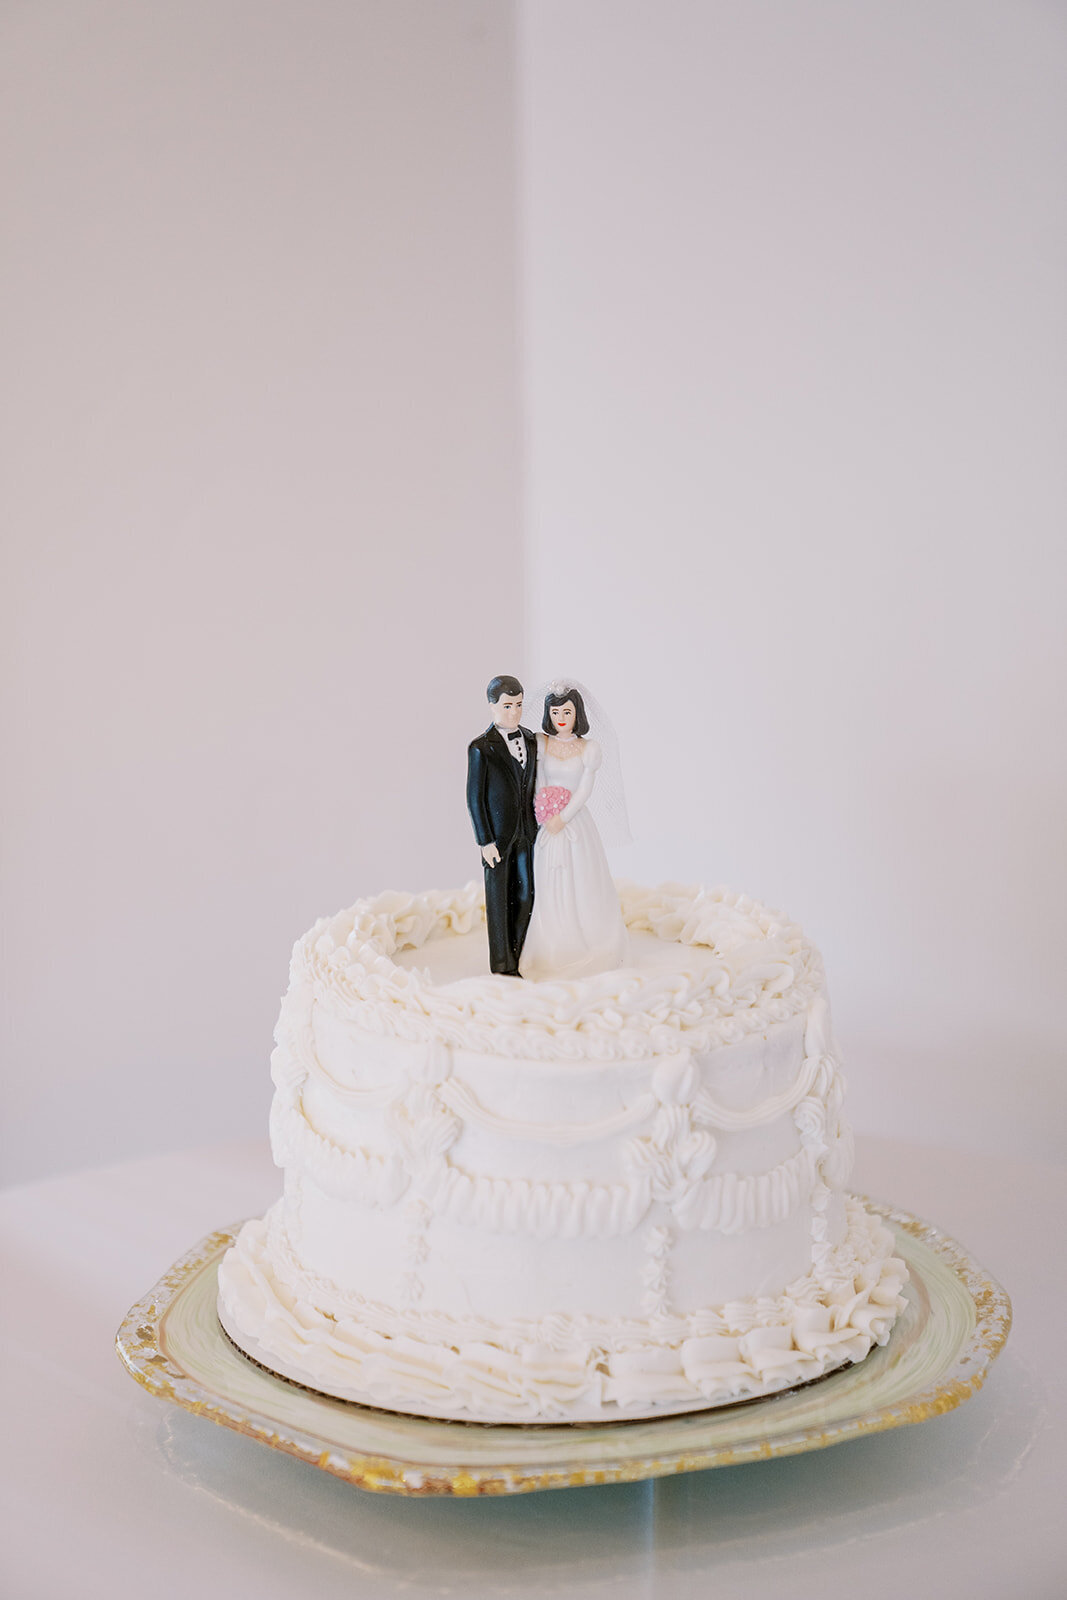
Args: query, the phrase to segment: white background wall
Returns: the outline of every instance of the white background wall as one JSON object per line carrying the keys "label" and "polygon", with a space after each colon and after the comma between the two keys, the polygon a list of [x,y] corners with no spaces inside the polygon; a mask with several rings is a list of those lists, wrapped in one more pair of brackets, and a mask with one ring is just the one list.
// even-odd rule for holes
{"label": "white background wall", "polygon": [[616,863],[629,876],[729,883],[792,911],[823,947],[858,1128],[1060,1158],[1067,1124],[1064,975],[1064,653],[1067,209],[1064,202],[1067,15],[1062,7],[976,0],[797,1],[537,0],[523,8],[523,251],[531,652],[549,672],[573,671],[600,691],[624,737],[636,845]]}
{"label": "white background wall", "polygon": [[268,1048],[292,940],[317,916],[383,887],[458,884],[476,869],[462,795],[464,753],[492,671],[580,672],[601,692],[623,733],[636,844],[615,863],[631,876],[731,882],[792,910],[824,947],[859,1128],[1058,1157],[1062,1110],[1063,753],[1059,709],[1064,397],[1063,11],[1038,4],[527,0],[517,41],[503,0],[43,1],[2,16],[0,69],[12,174],[4,210],[5,583],[2,591],[6,1179],[266,1129]]}
{"label": "white background wall", "polygon": [[5,581],[3,585],[4,1176],[9,1179],[265,1129],[270,1093],[267,1058],[293,939],[318,916],[387,886],[465,881],[478,867],[463,801],[466,741],[485,724],[485,680],[510,664],[522,629],[516,415],[513,43],[510,8],[487,0],[284,3],[259,0],[43,0],[4,11],[0,32],[4,144],[13,159],[4,216]]}

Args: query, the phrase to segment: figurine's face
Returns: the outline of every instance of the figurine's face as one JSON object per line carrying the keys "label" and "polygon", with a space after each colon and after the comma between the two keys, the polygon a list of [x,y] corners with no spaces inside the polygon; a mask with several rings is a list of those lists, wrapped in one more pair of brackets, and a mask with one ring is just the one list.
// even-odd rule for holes
{"label": "figurine's face", "polygon": [[497,727],[507,730],[513,730],[518,728],[520,724],[523,706],[523,694],[513,695],[501,694],[494,707],[494,722]]}
{"label": "figurine's face", "polygon": [[575,707],[572,701],[568,700],[563,705],[550,707],[550,719],[556,737],[570,737],[573,731],[576,715]]}

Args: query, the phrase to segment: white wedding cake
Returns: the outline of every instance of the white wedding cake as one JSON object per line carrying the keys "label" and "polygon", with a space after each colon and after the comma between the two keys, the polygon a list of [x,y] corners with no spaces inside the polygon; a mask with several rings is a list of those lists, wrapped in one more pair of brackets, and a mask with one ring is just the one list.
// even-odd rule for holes
{"label": "white wedding cake", "polygon": [[257,1362],[318,1392],[397,1411],[483,1422],[597,1421],[709,1407],[793,1387],[861,1358],[888,1339],[907,1274],[886,1228],[844,1192],[852,1154],[820,957],[796,924],[741,895],[673,886],[619,889],[629,946],[623,968],[578,980],[535,983],[485,974],[485,926],[480,885],[455,893],[385,894],[317,924],[296,946],[276,1037],[271,1135],[285,1193],[264,1219],[247,1223],[219,1269],[219,1317],[232,1340]]}

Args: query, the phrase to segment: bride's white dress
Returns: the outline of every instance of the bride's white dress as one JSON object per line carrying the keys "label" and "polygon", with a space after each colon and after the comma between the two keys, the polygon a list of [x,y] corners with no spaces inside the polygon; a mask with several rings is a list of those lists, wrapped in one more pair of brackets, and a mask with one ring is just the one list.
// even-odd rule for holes
{"label": "bride's white dress", "polygon": [[534,905],[519,964],[520,975],[527,979],[572,979],[619,968],[625,960],[627,941],[617,894],[597,827],[587,805],[602,758],[598,742],[583,738],[579,754],[564,760],[552,755],[544,733],[537,733],[537,788],[561,786],[572,795],[562,813],[566,825],[554,835],[541,826],[534,845]]}

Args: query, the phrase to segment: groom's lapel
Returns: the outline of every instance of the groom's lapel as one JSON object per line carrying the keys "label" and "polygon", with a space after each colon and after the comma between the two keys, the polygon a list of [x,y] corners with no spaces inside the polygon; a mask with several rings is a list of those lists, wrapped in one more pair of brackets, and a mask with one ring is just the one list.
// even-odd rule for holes
{"label": "groom's lapel", "polygon": [[528,788],[535,786],[537,754],[536,736],[528,736],[524,733],[527,755],[526,766],[523,773],[524,787]]}

